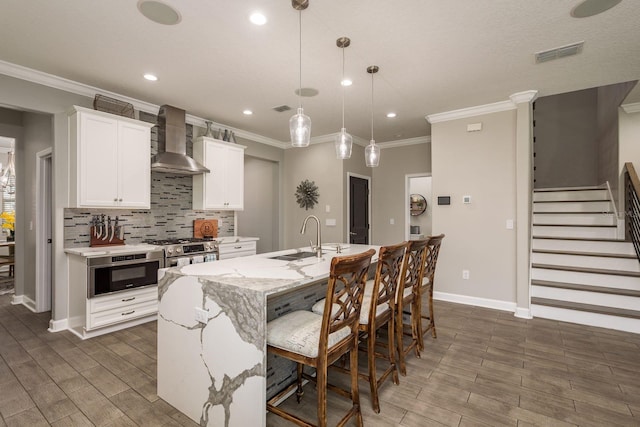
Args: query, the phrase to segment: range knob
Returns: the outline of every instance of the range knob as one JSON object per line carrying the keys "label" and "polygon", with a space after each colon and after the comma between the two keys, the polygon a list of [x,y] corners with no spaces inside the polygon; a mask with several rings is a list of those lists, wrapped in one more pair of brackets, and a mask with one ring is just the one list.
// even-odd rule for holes
{"label": "range knob", "polygon": [[213,248],[211,248],[211,244],[207,243],[205,246],[205,250],[208,251],[209,251]]}
{"label": "range knob", "polygon": [[176,253],[180,253],[182,252],[182,248],[181,247],[177,247],[179,248],[176,248]]}
{"label": "range knob", "polygon": [[168,248],[167,250],[167,254],[171,255],[173,253],[173,249],[172,248]]}

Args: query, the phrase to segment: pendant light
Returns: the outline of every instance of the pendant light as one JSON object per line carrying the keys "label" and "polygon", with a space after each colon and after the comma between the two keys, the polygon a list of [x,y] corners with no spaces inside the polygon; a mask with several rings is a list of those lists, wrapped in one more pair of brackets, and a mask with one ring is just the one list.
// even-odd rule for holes
{"label": "pendant light", "polygon": [[[338,159],[347,159],[351,157],[353,139],[351,135],[346,132],[344,121],[344,115],[345,85],[342,85],[343,90],[342,99],[342,127],[340,133],[336,136],[335,145],[336,155]],[[346,37],[339,37],[336,42],[337,46],[342,49],[342,81],[344,81],[344,66],[345,62],[344,49],[350,45],[350,39]]]}
{"label": "pendant light", "polygon": [[375,65],[367,67],[367,72],[371,74],[371,138],[370,143],[365,149],[365,161],[367,167],[376,167],[379,165],[380,155],[380,147],[376,145],[373,135],[374,115],[374,74],[379,71],[379,67]]}
{"label": "pendant light", "polygon": [[289,123],[291,141],[292,147],[307,147],[310,143],[311,121],[310,117],[304,114],[302,106],[302,29],[301,18],[302,10],[305,10],[308,6],[308,0],[292,0],[292,6],[294,9],[299,11],[299,88],[298,92],[299,102],[299,107],[296,114],[291,117]]}

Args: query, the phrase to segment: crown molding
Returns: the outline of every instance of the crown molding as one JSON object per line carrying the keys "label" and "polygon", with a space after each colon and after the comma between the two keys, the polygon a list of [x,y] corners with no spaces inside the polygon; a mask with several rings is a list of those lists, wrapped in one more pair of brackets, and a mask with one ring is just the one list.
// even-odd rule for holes
{"label": "crown molding", "polygon": [[[0,60],[0,73],[5,75],[67,92],[72,93],[90,98],[94,98],[96,94],[100,94],[121,100],[132,104],[137,110],[152,114],[157,115],[159,110],[160,106],[113,92],[108,91],[81,83],[43,72]],[[215,127],[221,127],[233,131],[236,136],[267,145],[279,148],[285,148],[287,144],[283,142],[247,131],[211,121]],[[206,128],[206,121],[210,121],[199,117],[188,114],[186,116],[186,123]]]}
{"label": "crown molding", "polygon": [[510,100],[497,102],[488,104],[433,114],[425,116],[426,120],[431,124],[436,123],[460,119],[473,117],[481,115],[499,112],[515,109],[518,103],[527,102],[531,102],[537,98],[538,90],[528,90],[510,95]]}
{"label": "crown molding", "polygon": [[512,94],[509,98],[515,104],[523,103],[528,102],[532,102],[536,100],[538,96],[538,90],[529,90]]}
{"label": "crown molding", "polygon": [[431,143],[431,136],[429,135],[427,136],[411,138],[400,140],[377,143],[377,144],[381,149],[394,148],[408,146],[423,144],[427,144]]}
{"label": "crown molding", "polygon": [[628,114],[636,113],[640,112],[640,102],[636,103],[625,104],[621,105],[621,108]]}

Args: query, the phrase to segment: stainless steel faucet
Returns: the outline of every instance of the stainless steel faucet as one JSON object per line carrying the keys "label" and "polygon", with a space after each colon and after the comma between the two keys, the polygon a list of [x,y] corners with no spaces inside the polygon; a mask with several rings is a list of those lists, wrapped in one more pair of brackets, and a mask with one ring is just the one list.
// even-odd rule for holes
{"label": "stainless steel faucet", "polygon": [[308,215],[305,219],[302,226],[300,233],[304,234],[306,230],[307,221],[311,218],[315,220],[317,224],[317,243],[315,246],[311,245],[311,249],[316,252],[316,256],[319,258],[322,257],[321,234],[320,220],[314,215]]}

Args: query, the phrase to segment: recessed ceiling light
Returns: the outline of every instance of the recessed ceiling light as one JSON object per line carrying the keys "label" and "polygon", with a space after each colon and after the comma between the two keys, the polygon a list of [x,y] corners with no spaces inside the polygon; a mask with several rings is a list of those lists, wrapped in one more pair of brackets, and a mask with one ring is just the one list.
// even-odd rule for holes
{"label": "recessed ceiling light", "polygon": [[393,112],[390,112],[386,114],[386,117],[389,118],[394,118],[398,115],[397,114]]}
{"label": "recessed ceiling light", "polygon": [[267,21],[267,18],[262,14],[258,12],[256,12],[251,15],[250,16],[250,22],[251,22],[256,25],[260,26],[264,25]]}
{"label": "recessed ceiling light", "polygon": [[157,81],[158,79],[158,77],[152,74],[148,73],[147,73],[143,76],[146,80],[153,81]]}
{"label": "recessed ceiling light", "polygon": [[246,115],[251,115],[253,114],[252,110],[246,109],[244,111],[243,109],[243,114]]}
{"label": "recessed ceiling light", "polygon": [[602,13],[611,8],[615,6],[621,2],[621,0],[585,0],[572,9],[571,16],[575,18],[581,18],[590,17]]}
{"label": "recessed ceiling light", "polygon": [[152,0],[140,0],[137,5],[140,12],[149,19],[154,22],[165,25],[175,25],[181,21],[181,17],[180,13],[168,5],[158,1]]}
{"label": "recessed ceiling light", "polygon": [[345,79],[341,81],[341,85],[347,87],[347,86],[351,86],[352,85],[352,81],[349,79]]}

